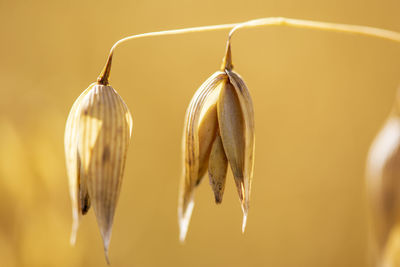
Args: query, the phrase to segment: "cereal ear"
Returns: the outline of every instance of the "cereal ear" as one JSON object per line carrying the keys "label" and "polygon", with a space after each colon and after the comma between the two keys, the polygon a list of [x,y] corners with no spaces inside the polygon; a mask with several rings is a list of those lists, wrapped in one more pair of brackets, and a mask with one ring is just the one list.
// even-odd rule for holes
{"label": "cereal ear", "polygon": [[103,240],[107,263],[108,261],[108,249],[111,235],[113,220],[121,185],[128,147],[130,142],[132,123],[132,119],[129,110],[121,98],[112,87],[98,84],[86,95],[81,106],[79,124],[78,150],[81,157],[82,167],[86,180],[89,194],[94,210]]}

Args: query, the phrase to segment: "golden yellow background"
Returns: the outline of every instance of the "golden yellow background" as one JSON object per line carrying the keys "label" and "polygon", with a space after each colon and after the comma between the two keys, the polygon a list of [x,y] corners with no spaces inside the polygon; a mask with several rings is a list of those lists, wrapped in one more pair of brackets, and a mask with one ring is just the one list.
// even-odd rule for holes
{"label": "golden yellow background", "polygon": [[[368,266],[367,210],[365,193],[364,168],[368,148],[390,110],[396,88],[400,81],[400,48],[398,44],[373,38],[290,28],[265,27],[238,31],[233,40],[233,58],[236,70],[246,81],[254,100],[256,127],[256,158],[251,207],[246,233],[241,234],[241,210],[230,172],[222,205],[216,206],[206,177],[196,193],[196,203],[186,243],[182,246],[178,240],[177,207],[178,185],[181,172],[181,136],[186,107],[198,86],[219,67],[224,52],[227,31],[223,31],[141,39],[124,44],[116,51],[110,83],[121,95],[131,110],[134,120],[134,134],[128,155],[125,175],[114,223],[110,252],[111,266],[193,266],[356,267]],[[0,266],[106,266],[100,235],[92,210],[82,221],[75,248],[70,246],[71,208],[64,159],[63,141],[64,127],[69,110],[76,98],[98,75],[114,42],[127,35],[159,30],[244,21],[260,17],[279,16],[376,26],[400,31],[400,1],[299,0],[193,1],[148,1],[142,0],[120,1],[10,1],[0,0],[0,244]]]}

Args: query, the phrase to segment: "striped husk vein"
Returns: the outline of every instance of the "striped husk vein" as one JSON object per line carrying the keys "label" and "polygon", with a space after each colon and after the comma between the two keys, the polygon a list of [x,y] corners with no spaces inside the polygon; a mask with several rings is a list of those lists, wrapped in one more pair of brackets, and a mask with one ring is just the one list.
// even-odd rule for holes
{"label": "striped husk vein", "polygon": [[131,133],[131,117],[128,109],[119,96],[111,86],[96,85],[85,98],[85,102],[82,106],[79,120],[80,124],[79,152],[82,158],[82,165],[86,175],[89,193],[100,230],[103,239],[105,251],[107,255],[111,232],[112,224],[121,184],[125,161]]}
{"label": "striped husk vein", "polygon": [[73,218],[73,224],[71,236],[71,244],[75,243],[76,233],[81,215],[85,214],[90,205],[93,207],[102,237],[107,261],[108,261],[108,250],[113,220],[121,185],[128,147],[132,133],[132,118],[128,109],[123,100],[112,87],[99,84],[91,84],[79,97],[74,104],[67,119],[65,135],[65,148],[67,171],[69,179]]}

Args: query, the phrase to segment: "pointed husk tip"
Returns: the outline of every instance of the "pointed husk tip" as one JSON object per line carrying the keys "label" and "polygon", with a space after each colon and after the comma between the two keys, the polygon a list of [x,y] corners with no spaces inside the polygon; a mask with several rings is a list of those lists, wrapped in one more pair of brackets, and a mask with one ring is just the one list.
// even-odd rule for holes
{"label": "pointed husk tip", "polygon": [[242,229],[242,233],[244,233],[246,228],[247,223],[248,211],[249,210],[244,210],[243,208],[243,214]]}
{"label": "pointed husk tip", "polygon": [[191,217],[194,206],[194,201],[192,197],[190,201],[191,202],[189,202],[185,211],[180,210],[179,213],[179,239],[181,243],[184,243],[187,233]]}
{"label": "pointed husk tip", "polygon": [[103,240],[104,252],[106,261],[108,265],[110,265],[109,254],[109,247],[111,236],[111,230],[112,232],[111,226],[110,228],[103,230],[101,228],[101,235]]}
{"label": "pointed husk tip", "polygon": [[74,218],[73,220],[71,232],[70,239],[70,244],[71,246],[75,246],[76,242],[76,238],[79,225],[79,220]]}
{"label": "pointed husk tip", "polygon": [[108,57],[107,60],[107,61],[102,71],[97,79],[97,83],[103,85],[108,85],[109,83],[109,78],[111,70],[112,60],[113,56],[113,52],[111,52]]}
{"label": "pointed husk tip", "polygon": [[228,41],[227,44],[225,56],[224,55],[223,61],[221,67],[221,71],[230,70],[234,69],[233,68],[232,60],[231,47],[230,41]]}

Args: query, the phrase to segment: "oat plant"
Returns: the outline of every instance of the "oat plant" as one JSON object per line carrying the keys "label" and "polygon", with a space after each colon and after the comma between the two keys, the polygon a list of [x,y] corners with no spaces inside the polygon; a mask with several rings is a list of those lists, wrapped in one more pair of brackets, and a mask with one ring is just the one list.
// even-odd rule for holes
{"label": "oat plant", "polygon": [[[112,61],[115,50],[119,45],[127,41],[140,38],[221,30],[230,30],[222,67],[203,83],[194,95],[187,109],[183,139],[183,174],[181,178],[178,206],[178,217],[181,241],[185,240],[194,203],[194,193],[202,178],[208,174],[216,203],[222,202],[227,170],[229,165],[233,174],[243,212],[242,232],[245,230],[250,198],[253,174],[255,139],[254,112],[249,90],[241,77],[233,69],[231,45],[233,34],[240,29],[265,26],[283,26],[315,29],[365,35],[400,42],[400,34],[392,31],[365,26],[341,24],[276,17],[251,20],[246,22],[179,29],[146,33],[126,37],[113,44],[105,65],[97,81],[89,86],[78,98],[73,105],[67,120],[65,134],[65,152],[71,199],[73,220],[71,238],[71,244],[75,243],[77,230],[82,216],[93,207],[102,238],[107,262],[113,220],[122,181],[127,151],[132,133],[132,117],[123,100],[109,84]],[[396,186],[399,182],[400,162],[399,150],[400,138],[400,121],[397,101],[395,111],[373,146],[369,162],[371,173],[369,186],[374,197],[372,203],[378,203],[373,219],[383,225],[375,232],[379,240],[379,248],[386,242],[386,236],[394,221],[398,220],[398,209],[387,209],[398,203],[399,193]]]}

